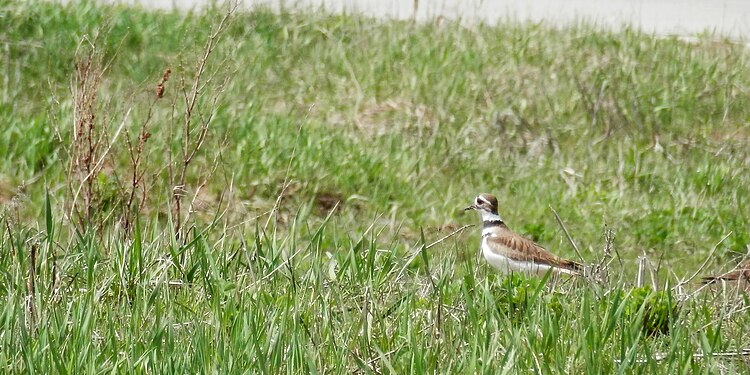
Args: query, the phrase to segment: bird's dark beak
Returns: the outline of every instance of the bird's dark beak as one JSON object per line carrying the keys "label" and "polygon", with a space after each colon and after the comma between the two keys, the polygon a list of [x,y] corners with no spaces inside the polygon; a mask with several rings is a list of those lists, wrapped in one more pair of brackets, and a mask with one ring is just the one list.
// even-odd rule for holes
{"label": "bird's dark beak", "polygon": [[473,204],[463,209],[463,211],[474,210],[476,209],[476,206]]}

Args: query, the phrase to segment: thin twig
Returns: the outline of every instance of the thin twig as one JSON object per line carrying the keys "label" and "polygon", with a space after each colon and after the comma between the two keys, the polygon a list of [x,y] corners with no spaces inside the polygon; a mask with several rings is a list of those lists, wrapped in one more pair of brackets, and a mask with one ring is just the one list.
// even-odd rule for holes
{"label": "thin twig", "polygon": [[[735,281],[718,278],[716,279],[706,280],[699,288],[695,290],[691,293],[684,297],[683,301],[687,300],[698,294],[703,290],[710,287],[715,284],[719,282],[724,283],[733,283],[737,288],[737,292],[741,289],[741,285],[745,279],[743,278],[739,278]],[[740,265],[746,264],[747,260],[743,260]],[[727,272],[728,274],[735,270]],[[737,270],[738,267],[734,269]]]}
{"label": "thin twig", "polygon": [[[279,209],[280,205],[285,193],[286,189],[290,186],[292,181],[287,179],[285,176],[285,180],[283,184],[281,190],[276,199],[272,208],[269,212],[269,216],[263,228],[265,232],[271,220]],[[290,159],[289,166],[291,166],[292,161],[294,157],[294,155],[296,148],[296,144],[293,150],[292,155]],[[289,171],[290,167],[287,170],[287,177]]]}
{"label": "thin twig", "polygon": [[[604,254],[592,268],[592,276],[597,282],[604,283],[609,281],[610,272],[609,274],[610,265],[614,260],[612,254],[614,250],[619,260],[619,256],[613,246],[614,240],[614,232],[605,225],[604,226],[604,240],[605,242],[603,252]],[[621,259],[620,264],[621,266]]]}
{"label": "thin twig", "polygon": [[256,216],[247,219],[228,227],[227,229],[230,230],[241,226],[248,223],[259,219],[263,217],[272,213],[273,213],[273,209],[264,212]]}
{"label": "thin twig", "polygon": [[[182,212],[182,201],[185,189],[188,169],[193,159],[203,145],[209,130],[213,114],[211,114],[200,123],[197,139],[191,141],[192,127],[196,110],[199,111],[198,100],[202,92],[202,80],[208,66],[208,62],[229,22],[237,10],[239,3],[233,2],[216,27],[211,30],[203,48],[203,53],[196,66],[192,84],[188,93],[184,78],[181,78],[185,108],[183,116],[183,137],[181,165],[177,181],[173,181],[173,208],[174,232],[179,239],[183,223]],[[223,92],[229,77],[217,88],[217,93],[210,105],[215,108],[219,97]]]}
{"label": "thin twig", "polygon": [[680,282],[677,286],[673,287],[673,289],[679,287],[692,281],[699,274],[700,274],[710,261],[714,259],[714,255],[720,244],[724,242],[733,232],[731,231],[725,235],[720,241],[716,243],[711,251],[699,269],[695,271],[692,276],[685,280]]}
{"label": "thin twig", "polygon": [[129,108],[122,120],[106,150],[104,151],[95,165],[87,175],[86,177],[82,179],[80,184],[74,195],[70,216],[71,218],[73,217],[77,199],[84,184],[88,180],[89,180],[101,165],[119,136],[126,123],[132,108]]}
{"label": "thin twig", "polygon": [[451,233],[432,243],[426,246],[422,249],[421,247],[413,251],[412,254],[402,267],[395,279],[399,280],[402,274],[412,261],[420,254],[422,250],[427,250],[458,234],[467,228],[475,226],[474,224],[468,224],[459,228]]}
{"label": "thin twig", "polygon": [[556,219],[556,220],[562,229],[572,247],[573,247],[579,259],[583,262],[584,260],[580,252],[578,247],[575,243],[570,234],[565,226],[556,210],[550,205],[549,207],[553,213]]}
{"label": "thin twig", "polygon": [[430,244],[424,247],[426,248],[423,249],[427,250],[433,247],[449,238],[470,227],[476,226],[473,224],[468,224],[461,227],[449,234]]}
{"label": "thin twig", "polygon": [[38,318],[36,307],[36,287],[35,282],[36,278],[37,250],[38,245],[36,243],[32,243],[30,247],[30,259],[28,279],[27,283],[28,305],[28,312],[29,314],[27,324],[32,331],[36,330]]}

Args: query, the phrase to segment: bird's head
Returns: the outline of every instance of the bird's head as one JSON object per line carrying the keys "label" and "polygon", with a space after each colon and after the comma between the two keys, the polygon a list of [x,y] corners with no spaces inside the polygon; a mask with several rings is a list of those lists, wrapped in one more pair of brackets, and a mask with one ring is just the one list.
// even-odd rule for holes
{"label": "bird's head", "polygon": [[472,204],[464,209],[464,211],[473,210],[477,211],[480,215],[484,221],[502,221],[498,213],[498,202],[496,197],[490,194],[481,194],[477,196]]}

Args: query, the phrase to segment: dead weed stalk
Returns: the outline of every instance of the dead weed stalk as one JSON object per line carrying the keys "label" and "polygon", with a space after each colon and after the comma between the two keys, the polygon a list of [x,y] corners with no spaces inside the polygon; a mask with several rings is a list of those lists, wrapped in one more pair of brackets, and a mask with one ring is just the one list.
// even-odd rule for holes
{"label": "dead weed stalk", "polygon": [[[170,163],[169,171],[172,190],[172,215],[175,235],[179,238],[185,221],[193,207],[189,207],[188,212],[183,212],[183,198],[187,193],[186,183],[188,171],[196,156],[202,148],[209,133],[215,109],[229,81],[230,75],[226,75],[220,82],[213,87],[209,87],[221,69],[215,71],[207,76],[208,62],[238,7],[237,3],[233,4],[228,9],[218,24],[211,31],[205,43],[202,54],[196,65],[192,84],[187,84],[183,77],[181,81],[184,110],[182,124],[182,141],[180,147],[178,161]],[[199,104],[201,97],[207,92],[210,96],[207,105],[203,106]]]}

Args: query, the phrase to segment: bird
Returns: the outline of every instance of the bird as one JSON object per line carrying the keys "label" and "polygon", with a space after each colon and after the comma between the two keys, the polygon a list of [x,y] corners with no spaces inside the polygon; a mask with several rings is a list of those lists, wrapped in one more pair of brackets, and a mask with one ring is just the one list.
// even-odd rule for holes
{"label": "bird", "polygon": [[582,264],[558,257],[533,241],[518,234],[509,228],[498,213],[498,202],[496,197],[490,194],[480,194],[469,207],[465,207],[464,211],[474,210],[478,212],[483,222],[481,241],[481,249],[485,259],[492,266],[504,273],[518,272],[536,276],[543,276],[550,271],[554,274],[564,274],[582,276],[584,268]]}
{"label": "bird", "polygon": [[748,261],[739,265],[732,271],[716,276],[703,277],[703,284],[709,284],[721,281],[750,282],[750,261]]}

